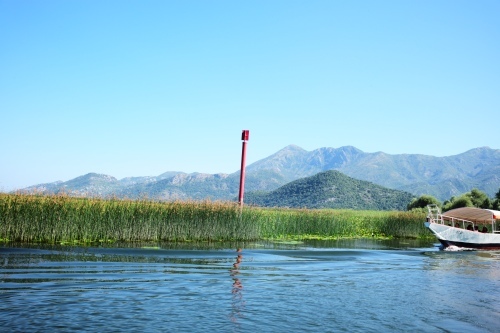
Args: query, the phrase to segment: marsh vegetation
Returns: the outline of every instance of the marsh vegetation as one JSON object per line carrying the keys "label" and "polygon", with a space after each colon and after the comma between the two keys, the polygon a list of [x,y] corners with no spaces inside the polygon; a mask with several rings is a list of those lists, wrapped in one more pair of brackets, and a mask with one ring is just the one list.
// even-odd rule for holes
{"label": "marsh vegetation", "polygon": [[153,241],[213,241],[275,239],[325,239],[365,237],[385,237],[412,238],[431,237],[422,225],[426,215],[421,212],[347,210],[343,209],[297,209],[246,207],[242,209],[234,202],[194,201],[164,202],[145,200],[102,199],[94,198],[76,198],[63,195],[50,195],[0,194],[0,239],[6,241],[59,243],[64,242]]}

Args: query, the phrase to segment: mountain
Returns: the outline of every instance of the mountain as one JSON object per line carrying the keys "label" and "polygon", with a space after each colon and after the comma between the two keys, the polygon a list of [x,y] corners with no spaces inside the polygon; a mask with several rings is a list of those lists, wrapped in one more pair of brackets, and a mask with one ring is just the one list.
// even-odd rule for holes
{"label": "mountain", "polygon": [[134,198],[145,196],[161,200],[211,199],[215,200],[226,199],[230,196],[234,196],[237,190],[238,184],[226,174],[211,174],[195,173],[189,174],[183,173],[179,173],[172,176],[153,182],[146,182],[133,186],[127,187],[121,190],[120,195],[125,197]]}
{"label": "mountain", "polygon": [[342,147],[337,149],[333,148],[322,148],[312,151],[307,151],[295,145],[289,145],[276,153],[266,158],[252,164],[247,167],[247,174],[263,170],[269,170],[281,174],[288,181],[310,176],[322,171],[343,169],[347,166],[355,164],[365,153],[358,149],[350,146]]}
{"label": "mountain", "polygon": [[[59,181],[51,183],[31,186],[21,190],[23,192],[33,193],[54,194],[64,193],[77,196],[104,197],[120,197],[133,199],[144,198],[163,200],[185,200],[189,199],[200,200],[206,199],[217,200],[232,200],[238,196],[239,188],[239,172],[231,174],[215,174],[172,172],[167,172],[155,177],[129,177],[118,180],[114,177],[102,174],[90,173],[65,182]],[[245,188],[251,190],[257,190],[270,191],[286,183],[285,179],[278,174],[267,170],[262,170],[245,176]]]}
{"label": "mountain", "polygon": [[120,188],[120,182],[114,177],[107,175],[92,173],[84,175],[65,182],[59,181],[52,183],[31,186],[22,190],[24,192],[49,193],[65,193],[78,196],[100,196],[104,197],[119,190]]}
{"label": "mountain", "polygon": [[[476,148],[457,155],[442,157],[417,154],[401,154],[393,155],[380,152],[366,153],[352,146],[336,148],[321,148],[311,151],[307,151],[295,145],[289,145],[272,155],[247,166],[246,173],[245,191],[272,191],[292,181],[311,176],[324,171],[336,170],[352,178],[366,181],[392,189],[411,193],[416,196],[427,194],[433,195],[442,201],[469,191],[473,188],[477,188],[493,197],[500,187],[500,151],[486,147]],[[214,174],[194,173],[188,174],[176,171],[167,172],[158,176],[142,177],[130,177],[119,180],[110,176],[91,173],[66,182],[57,182],[32,186],[22,190],[27,192],[56,193],[62,191],[76,195],[128,197],[133,199],[143,197],[162,200],[191,199],[236,200],[239,188],[239,170],[230,174]]]}
{"label": "mountain", "polygon": [[245,203],[266,207],[316,208],[343,208],[377,210],[405,210],[408,204],[414,197],[411,193],[386,188],[366,181],[359,180],[349,177],[338,171],[332,170],[318,173],[316,175],[293,181],[273,191],[265,193],[261,192],[250,192],[245,194]]}
{"label": "mountain", "polygon": [[402,154],[392,155],[381,152],[371,153],[366,153],[354,147],[348,146],[337,148],[322,148],[312,151],[307,151],[294,145],[290,145],[274,154],[251,165],[247,169],[247,174],[260,170],[272,170],[281,174],[289,181],[313,175],[319,172],[330,170],[337,170],[351,177],[372,182],[390,188],[410,192],[416,195],[429,194],[443,200],[459,195],[474,188],[478,188],[493,197],[500,187],[500,151],[486,147],[476,148],[458,155],[443,157],[415,154]]}

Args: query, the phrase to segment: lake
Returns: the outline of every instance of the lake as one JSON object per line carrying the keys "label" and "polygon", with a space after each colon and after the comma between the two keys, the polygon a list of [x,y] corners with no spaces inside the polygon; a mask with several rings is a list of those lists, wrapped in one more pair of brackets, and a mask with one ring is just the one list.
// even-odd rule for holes
{"label": "lake", "polygon": [[338,240],[340,241],[262,242],[238,244],[118,244],[91,247],[7,244],[0,245],[0,328],[9,332],[317,332],[500,332],[500,252],[462,251],[441,251],[435,242],[408,240],[393,241],[371,240]]}

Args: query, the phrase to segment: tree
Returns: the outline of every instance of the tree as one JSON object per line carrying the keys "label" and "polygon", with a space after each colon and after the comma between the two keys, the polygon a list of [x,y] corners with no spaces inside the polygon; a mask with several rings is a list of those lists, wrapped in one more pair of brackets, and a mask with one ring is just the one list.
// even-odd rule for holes
{"label": "tree", "polygon": [[445,211],[457,208],[466,207],[474,207],[474,205],[470,197],[466,194],[465,194],[461,196],[457,198],[458,197],[454,197],[449,201],[448,201],[446,205],[443,206],[443,210]]}
{"label": "tree", "polygon": [[488,196],[485,192],[483,192],[476,188],[474,188],[469,192],[465,194],[465,196],[469,197],[474,207],[482,208],[486,209],[490,208],[491,204],[490,200]]}
{"label": "tree", "polygon": [[499,210],[500,210],[500,188],[496,194],[495,193],[495,198],[493,202],[492,203],[492,209]]}
{"label": "tree", "polygon": [[443,204],[443,210],[445,207],[449,207],[451,204],[456,198],[457,197],[453,196],[449,199],[444,201]]}
{"label": "tree", "polygon": [[441,204],[439,200],[434,197],[430,195],[422,195],[418,198],[414,198],[409,204],[408,203],[407,210],[409,210],[421,208],[426,208],[427,205],[431,204],[435,204],[441,207]]}
{"label": "tree", "polygon": [[500,188],[495,195],[495,199],[490,199],[486,193],[474,187],[471,191],[464,194],[459,197],[452,197],[448,200],[443,203],[443,211],[463,207],[474,207],[486,209],[491,209],[500,210]]}

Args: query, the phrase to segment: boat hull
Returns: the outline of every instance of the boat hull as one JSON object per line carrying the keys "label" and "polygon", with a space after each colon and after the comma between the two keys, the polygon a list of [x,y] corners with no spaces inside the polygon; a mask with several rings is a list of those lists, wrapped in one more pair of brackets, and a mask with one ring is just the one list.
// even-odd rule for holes
{"label": "boat hull", "polygon": [[444,248],[452,246],[468,249],[489,250],[500,250],[500,244],[490,243],[492,244],[479,244],[469,243],[450,241],[439,239],[440,243],[442,244]]}
{"label": "boat hull", "polygon": [[486,250],[500,250],[500,234],[484,233],[462,229],[436,223],[425,222],[424,224],[437,238],[444,247],[454,246],[462,248],[468,248]]}

